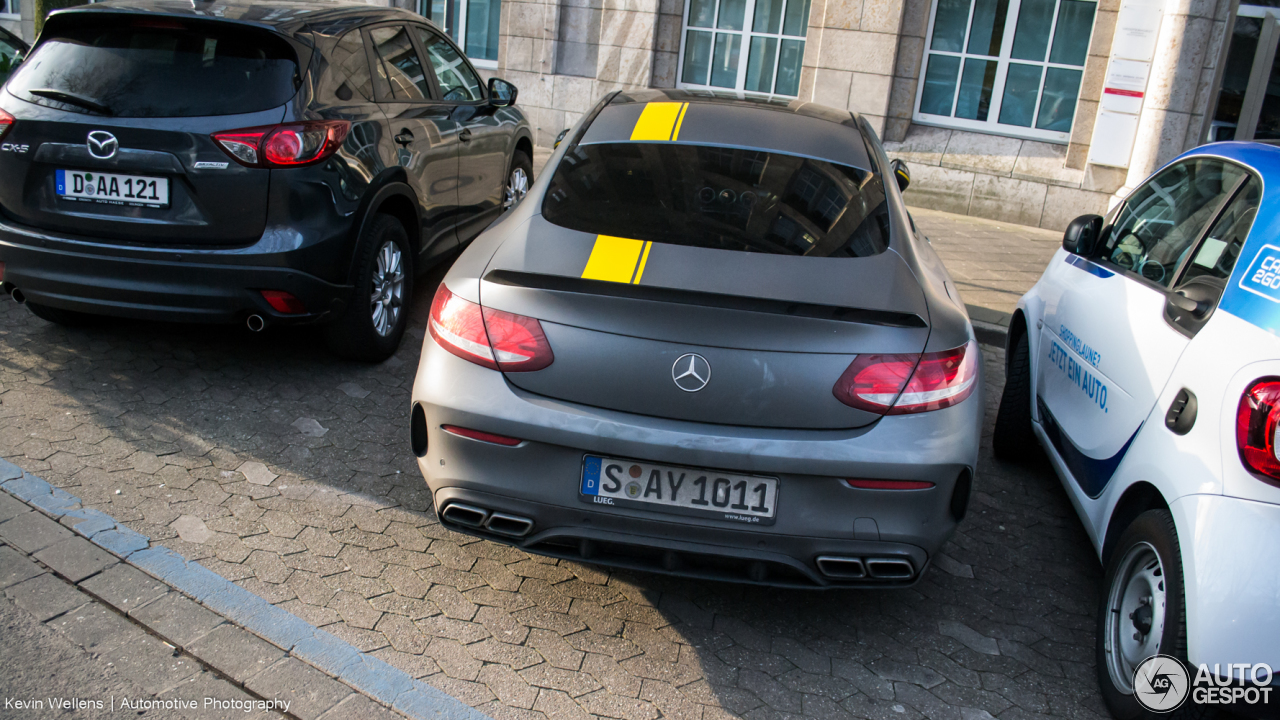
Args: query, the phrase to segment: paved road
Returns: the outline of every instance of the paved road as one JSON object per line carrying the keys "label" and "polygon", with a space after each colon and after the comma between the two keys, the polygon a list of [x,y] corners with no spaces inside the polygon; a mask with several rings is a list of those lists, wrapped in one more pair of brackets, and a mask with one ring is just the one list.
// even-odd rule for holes
{"label": "paved road", "polygon": [[[971,514],[923,581],[910,590],[871,592],[774,591],[619,572],[538,557],[450,532],[439,526],[408,446],[408,400],[429,301],[441,270],[421,282],[410,319],[415,332],[393,359],[374,367],[328,357],[315,334],[303,331],[263,333],[112,321],[74,330],[48,324],[7,300],[0,302],[0,455],[263,597],[498,718],[780,718],[789,717],[960,720],[1039,717],[1092,718],[1105,716],[1093,675],[1093,614],[1099,579],[1098,564],[1060,486],[1045,467],[1014,467],[995,462],[985,446]],[[1001,381],[1001,353],[988,348],[988,433]]]}
{"label": "paved road", "polygon": [[[129,712],[109,707],[125,698],[130,700],[150,697],[132,678],[104,658],[91,655],[61,634],[42,624],[7,598],[0,596],[0,626],[4,639],[4,671],[0,673],[0,717],[37,719],[74,717],[103,718],[126,715],[147,720],[184,720],[185,716],[171,710],[151,709]],[[91,703],[102,702],[105,706],[101,710],[94,705],[86,705],[74,712],[55,707],[50,700],[60,703],[79,700]]]}

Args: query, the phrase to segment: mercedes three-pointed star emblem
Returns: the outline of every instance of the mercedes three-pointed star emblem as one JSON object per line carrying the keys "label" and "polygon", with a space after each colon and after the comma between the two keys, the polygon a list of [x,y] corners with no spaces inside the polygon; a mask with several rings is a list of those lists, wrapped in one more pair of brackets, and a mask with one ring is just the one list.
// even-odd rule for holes
{"label": "mercedes three-pointed star emblem", "polygon": [[711,369],[709,363],[703,356],[693,353],[687,353],[676,360],[672,368],[672,379],[681,390],[692,393],[702,390],[709,382],[711,378]]}

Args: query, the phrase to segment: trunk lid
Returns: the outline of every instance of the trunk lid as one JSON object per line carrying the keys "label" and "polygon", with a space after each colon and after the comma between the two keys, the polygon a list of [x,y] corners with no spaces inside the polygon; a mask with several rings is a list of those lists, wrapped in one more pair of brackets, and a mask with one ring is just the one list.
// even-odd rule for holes
{"label": "trunk lid", "polygon": [[883,252],[867,257],[804,257],[643,242],[631,264],[644,266],[623,282],[586,278],[602,237],[553,225],[539,214],[512,233],[495,253],[480,283],[482,305],[539,319],[553,351],[555,361],[542,371],[506,374],[512,385],[539,395],[602,408],[678,420],[759,427],[821,429],[857,428],[875,421],[880,415],[844,405],[832,393],[835,382],[859,353],[922,353],[929,333],[924,295],[911,271],[896,253]]}
{"label": "trunk lid", "polygon": [[18,181],[0,184],[0,209],[11,220],[38,228],[78,235],[86,240],[169,245],[245,245],[260,238],[266,223],[270,170],[240,166],[213,142],[212,132],[280,123],[285,115],[285,104],[296,94],[302,75],[294,45],[275,33],[230,22],[153,17],[123,13],[96,13],[89,11],[51,18],[36,49],[11,77],[0,103],[17,119],[5,142],[25,150],[0,153],[0,174]]}

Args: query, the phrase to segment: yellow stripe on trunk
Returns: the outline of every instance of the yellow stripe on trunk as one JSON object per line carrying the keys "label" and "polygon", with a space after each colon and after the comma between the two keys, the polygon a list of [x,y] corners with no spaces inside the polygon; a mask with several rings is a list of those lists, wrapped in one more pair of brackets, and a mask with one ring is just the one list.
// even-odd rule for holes
{"label": "yellow stripe on trunk", "polygon": [[639,240],[602,235],[598,235],[581,278],[626,283],[631,283],[646,243]]}
{"label": "yellow stripe on trunk", "polygon": [[630,141],[670,141],[678,131],[676,126],[678,120],[682,120],[683,112],[688,103],[666,102],[651,102],[646,104],[633,129]]}

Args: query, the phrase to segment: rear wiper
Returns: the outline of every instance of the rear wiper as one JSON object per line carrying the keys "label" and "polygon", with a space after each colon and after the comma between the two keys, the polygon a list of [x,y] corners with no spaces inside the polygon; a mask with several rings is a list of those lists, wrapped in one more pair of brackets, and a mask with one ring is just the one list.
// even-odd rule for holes
{"label": "rear wiper", "polygon": [[84,108],[102,115],[110,116],[114,113],[109,107],[89,98],[68,92],[49,88],[27,89],[29,94]]}

